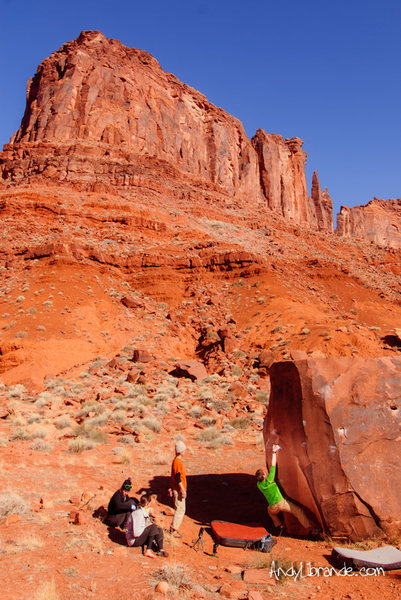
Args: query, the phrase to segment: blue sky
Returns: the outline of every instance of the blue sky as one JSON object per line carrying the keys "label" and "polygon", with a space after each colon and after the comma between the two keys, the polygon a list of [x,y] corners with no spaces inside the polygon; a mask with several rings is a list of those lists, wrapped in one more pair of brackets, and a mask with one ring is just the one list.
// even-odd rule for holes
{"label": "blue sky", "polygon": [[297,136],[304,140],[304,148],[308,154],[307,172],[309,190],[313,171],[317,170],[321,186],[328,187],[337,213],[341,204],[349,206],[366,203],[375,196],[381,198],[401,197],[401,121],[400,110],[401,88],[401,2],[397,0],[338,0],[334,2],[311,0],[281,2],[269,0],[235,0],[139,1],[70,0],[67,4],[50,1],[0,0],[0,142],[1,148],[19,126],[25,107],[26,84],[41,61],[64,43],[77,37],[81,30],[94,29],[129,46],[144,49],[155,56],[163,68],[206,95],[210,101],[228,111],[242,121],[250,138],[258,128],[287,137]]}

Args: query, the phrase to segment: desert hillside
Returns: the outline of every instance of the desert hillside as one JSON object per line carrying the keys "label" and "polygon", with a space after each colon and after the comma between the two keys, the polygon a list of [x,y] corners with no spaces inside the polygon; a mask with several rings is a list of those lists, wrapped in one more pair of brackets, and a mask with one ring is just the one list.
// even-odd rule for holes
{"label": "desert hillside", "polygon": [[[0,154],[0,441],[2,453],[0,550],[5,568],[5,598],[23,598],[152,598],[157,578],[155,562],[124,546],[123,533],[103,525],[101,516],[110,496],[130,474],[136,490],[151,489],[158,494],[158,509],[169,514],[167,491],[174,441],[184,439],[188,447],[189,495],[183,542],[168,537],[171,570],[178,565],[189,579],[168,580],[177,597],[282,598],[371,598],[373,589],[385,600],[395,598],[400,572],[357,580],[309,578],[299,583],[288,577],[283,587],[262,576],[254,553],[222,548],[217,557],[211,556],[212,541],[205,538],[206,554],[189,548],[200,527],[214,519],[263,521],[270,530],[264,500],[255,487],[253,472],[264,464],[277,437],[283,446],[278,478],[292,498],[310,510],[323,534],[319,541],[305,540],[291,521],[271,556],[282,561],[326,564],[333,545],[369,538],[400,544],[399,464],[401,333],[401,200],[374,200],[363,207],[342,207],[335,231],[331,197],[321,189],[316,172],[309,195],[305,173],[306,154],[300,140],[258,130],[250,141],[239,121],[161,68],[153,56],[95,32],[84,32],[43,61],[28,85],[27,106],[19,129]],[[127,561],[135,567],[135,582],[126,569]],[[159,514],[160,523],[169,527],[171,517]]]}

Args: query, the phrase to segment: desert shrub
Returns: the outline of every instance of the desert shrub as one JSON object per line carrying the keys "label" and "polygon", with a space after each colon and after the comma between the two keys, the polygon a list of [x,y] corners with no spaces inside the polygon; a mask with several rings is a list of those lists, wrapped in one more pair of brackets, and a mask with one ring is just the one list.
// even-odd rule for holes
{"label": "desert shrub", "polygon": [[229,405],[226,401],[218,399],[214,400],[210,401],[212,402],[208,402],[206,406],[217,411],[224,410],[226,411],[229,410]]}
{"label": "desert shrub", "polygon": [[134,437],[131,435],[125,435],[121,437],[120,436],[119,442],[126,445],[134,445],[135,443]]}
{"label": "desert shrub", "polygon": [[11,514],[24,514],[29,512],[29,505],[19,494],[12,492],[0,492],[0,518],[4,518]]}
{"label": "desert shrub", "polygon": [[234,419],[233,418],[230,423],[233,428],[238,429],[247,429],[250,425],[249,419],[245,417],[239,417]]}
{"label": "desert shrub", "polygon": [[51,451],[53,447],[47,442],[41,439],[39,439],[35,441],[30,445],[30,449],[34,451],[49,452]]}
{"label": "desert shrub", "polygon": [[52,580],[43,582],[38,589],[36,594],[33,600],[59,600],[59,595],[57,594],[55,580],[53,577]]}
{"label": "desert shrub", "polygon": [[16,303],[20,303],[25,301],[25,297],[22,295],[18,296],[16,299]]}
{"label": "desert shrub", "polygon": [[17,398],[22,399],[23,394],[26,392],[24,385],[20,384],[16,384],[18,385],[10,386],[7,391],[10,398]]}
{"label": "desert shrub", "polygon": [[152,417],[148,417],[142,420],[143,425],[152,431],[156,433],[160,432],[160,431],[162,427],[162,423],[158,420]]}
{"label": "desert shrub", "polygon": [[156,405],[155,410],[159,416],[160,415],[162,417],[169,413],[169,409],[168,404],[167,402],[161,402]]}
{"label": "desert shrub", "polygon": [[209,389],[203,389],[205,390],[200,389],[198,393],[199,398],[203,400],[212,400],[213,398],[213,391]]}
{"label": "desert shrub", "polygon": [[26,338],[28,334],[27,333],[26,331],[18,331],[15,335],[16,338]]}
{"label": "desert shrub", "polygon": [[30,433],[29,438],[32,439],[44,439],[47,435],[47,431],[46,429],[42,427],[43,428],[37,428]]}
{"label": "desert shrub", "polygon": [[207,427],[209,428],[202,430],[197,436],[198,441],[207,442],[214,440],[220,436],[220,432],[213,427]]}
{"label": "desert shrub", "polygon": [[206,447],[210,449],[216,449],[222,446],[229,446],[233,445],[233,441],[232,440],[229,436],[221,434],[218,437],[211,441],[206,443]]}
{"label": "desert shrub", "polygon": [[88,401],[83,404],[81,408],[76,414],[77,417],[86,417],[88,416],[90,412],[95,412],[96,406],[97,406],[95,402],[91,401]]}
{"label": "desert shrub", "polygon": [[86,422],[88,426],[96,426],[96,427],[105,425],[107,422],[110,416],[111,412],[110,411],[106,411],[101,414],[99,414],[87,420]]}
{"label": "desert shrub", "polygon": [[255,400],[258,402],[262,402],[268,404],[269,402],[269,397],[270,397],[268,393],[261,390],[260,390],[256,393]]}
{"label": "desert shrub", "polygon": [[124,424],[127,422],[127,414],[125,410],[118,410],[111,413],[110,418],[113,421],[117,423]]}
{"label": "desert shrub", "polygon": [[107,443],[108,439],[107,434],[99,429],[95,428],[91,429],[90,429],[87,435],[88,438],[92,441],[99,444],[102,443]]}
{"label": "desert shrub", "polygon": [[189,413],[188,413],[191,418],[198,419],[201,415],[203,411],[202,407],[196,406],[194,406],[194,407],[190,409]]}
{"label": "desert shrub", "polygon": [[187,593],[202,590],[199,585],[195,584],[191,577],[191,571],[187,565],[171,562],[157,569],[152,572],[152,582],[155,586],[158,582],[165,581],[172,587],[176,594],[178,593],[181,597]]}
{"label": "desert shrub", "polygon": [[41,415],[38,413],[32,413],[28,418],[28,422],[29,424],[38,423],[42,420],[42,415]]}
{"label": "desert shrub", "polygon": [[16,427],[12,432],[10,438],[10,440],[14,441],[18,440],[25,441],[31,439],[30,436],[29,432],[23,427]]}
{"label": "desert shrub", "polygon": [[200,424],[206,427],[208,427],[212,426],[216,423],[216,419],[212,417],[208,417],[207,416],[200,418],[199,423],[200,421]]}
{"label": "desert shrub", "polygon": [[55,423],[55,427],[58,429],[63,429],[72,426],[74,422],[72,420],[69,416],[63,415],[65,416],[60,416]]}
{"label": "desert shrub", "polygon": [[94,446],[94,442],[92,442],[88,440],[81,437],[78,437],[78,438],[70,440],[68,444],[68,450],[73,453],[80,453],[86,450],[92,449]]}
{"label": "desert shrub", "polygon": [[131,460],[131,457],[126,448],[116,447],[113,450],[113,454],[115,454],[116,455],[115,462],[119,464],[130,464]]}

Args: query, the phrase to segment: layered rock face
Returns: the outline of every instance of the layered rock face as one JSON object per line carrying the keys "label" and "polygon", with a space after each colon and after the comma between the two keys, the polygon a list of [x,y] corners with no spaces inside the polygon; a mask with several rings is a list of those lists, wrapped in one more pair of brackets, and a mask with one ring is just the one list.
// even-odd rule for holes
{"label": "layered rock face", "polygon": [[340,212],[337,216],[337,234],[341,236],[348,237],[366,239],[383,246],[388,246],[397,249],[401,249],[401,199],[382,200],[377,198],[365,205],[350,208],[342,206]]}
{"label": "layered rock face", "polygon": [[327,189],[322,192],[316,170],[313,174],[311,195],[316,217],[316,225],[318,229],[323,230],[333,231],[333,207],[332,200]]}
{"label": "layered rock face", "polygon": [[229,114],[209,103],[203,95],[183,84],[172,75],[164,72],[154,58],[145,52],[123,46],[119,41],[107,39],[100,32],[83,32],[77,40],[66,44],[42,63],[28,87],[27,104],[21,126],[4,150],[2,171],[4,179],[17,181],[23,177],[42,176],[76,184],[79,188],[99,190],[113,186],[134,186],[138,193],[144,190],[160,191],[162,179],[164,191],[171,185],[180,194],[183,188],[206,187],[210,192],[216,190],[255,204],[260,198],[257,158],[240,122]]}
{"label": "layered rock face", "polygon": [[306,223],[310,221],[310,208],[308,200],[305,171],[306,154],[302,149],[302,140],[295,138],[283,140],[282,136],[274,134],[268,134],[260,128],[252,139],[252,143],[257,153],[259,162],[261,186],[269,208],[282,215],[293,219],[297,222]]}
{"label": "layered rock face", "polygon": [[[333,358],[277,363],[271,367],[271,397],[265,427],[266,459],[270,464],[272,444],[278,441],[282,448],[278,456],[278,480],[288,496],[297,501],[312,512],[325,530],[333,536],[343,536],[355,540],[387,533],[397,534],[401,533],[401,471],[399,462],[401,417],[400,413],[399,378],[401,358]],[[297,522],[291,520],[290,529],[296,533],[300,527]]]}
{"label": "layered rock face", "polygon": [[282,216],[314,228],[325,229],[331,227],[321,215],[325,214],[325,206],[319,207],[320,197],[311,199],[307,192],[305,173],[306,154],[302,149],[302,141],[297,138],[285,140],[280,136],[259,130],[251,143],[239,121],[221,109],[214,106],[201,94],[164,71],[153,57],[145,52],[123,46],[120,42],[106,38],[99,32],[83,32],[77,40],[66,44],[43,62],[28,86],[26,110],[20,127],[0,157],[0,172],[5,182],[72,184],[77,190],[98,191],[124,189],[135,194],[135,199],[173,200],[230,203],[240,200],[244,205],[268,207]]}

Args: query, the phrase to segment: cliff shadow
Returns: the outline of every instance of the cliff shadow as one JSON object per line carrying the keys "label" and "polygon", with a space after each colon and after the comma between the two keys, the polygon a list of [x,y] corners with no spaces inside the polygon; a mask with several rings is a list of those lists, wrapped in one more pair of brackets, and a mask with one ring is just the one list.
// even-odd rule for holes
{"label": "cliff shadow", "polygon": [[[219,520],[242,523],[258,522],[262,524],[268,531],[272,531],[273,526],[267,512],[267,503],[263,496],[256,487],[255,477],[249,474],[239,473],[226,473],[220,474],[187,475],[188,493],[186,515],[200,525],[205,526],[213,520]],[[156,476],[150,481],[149,488],[156,493],[159,503],[173,507],[172,499],[168,495],[168,489],[170,485],[170,477]]]}

